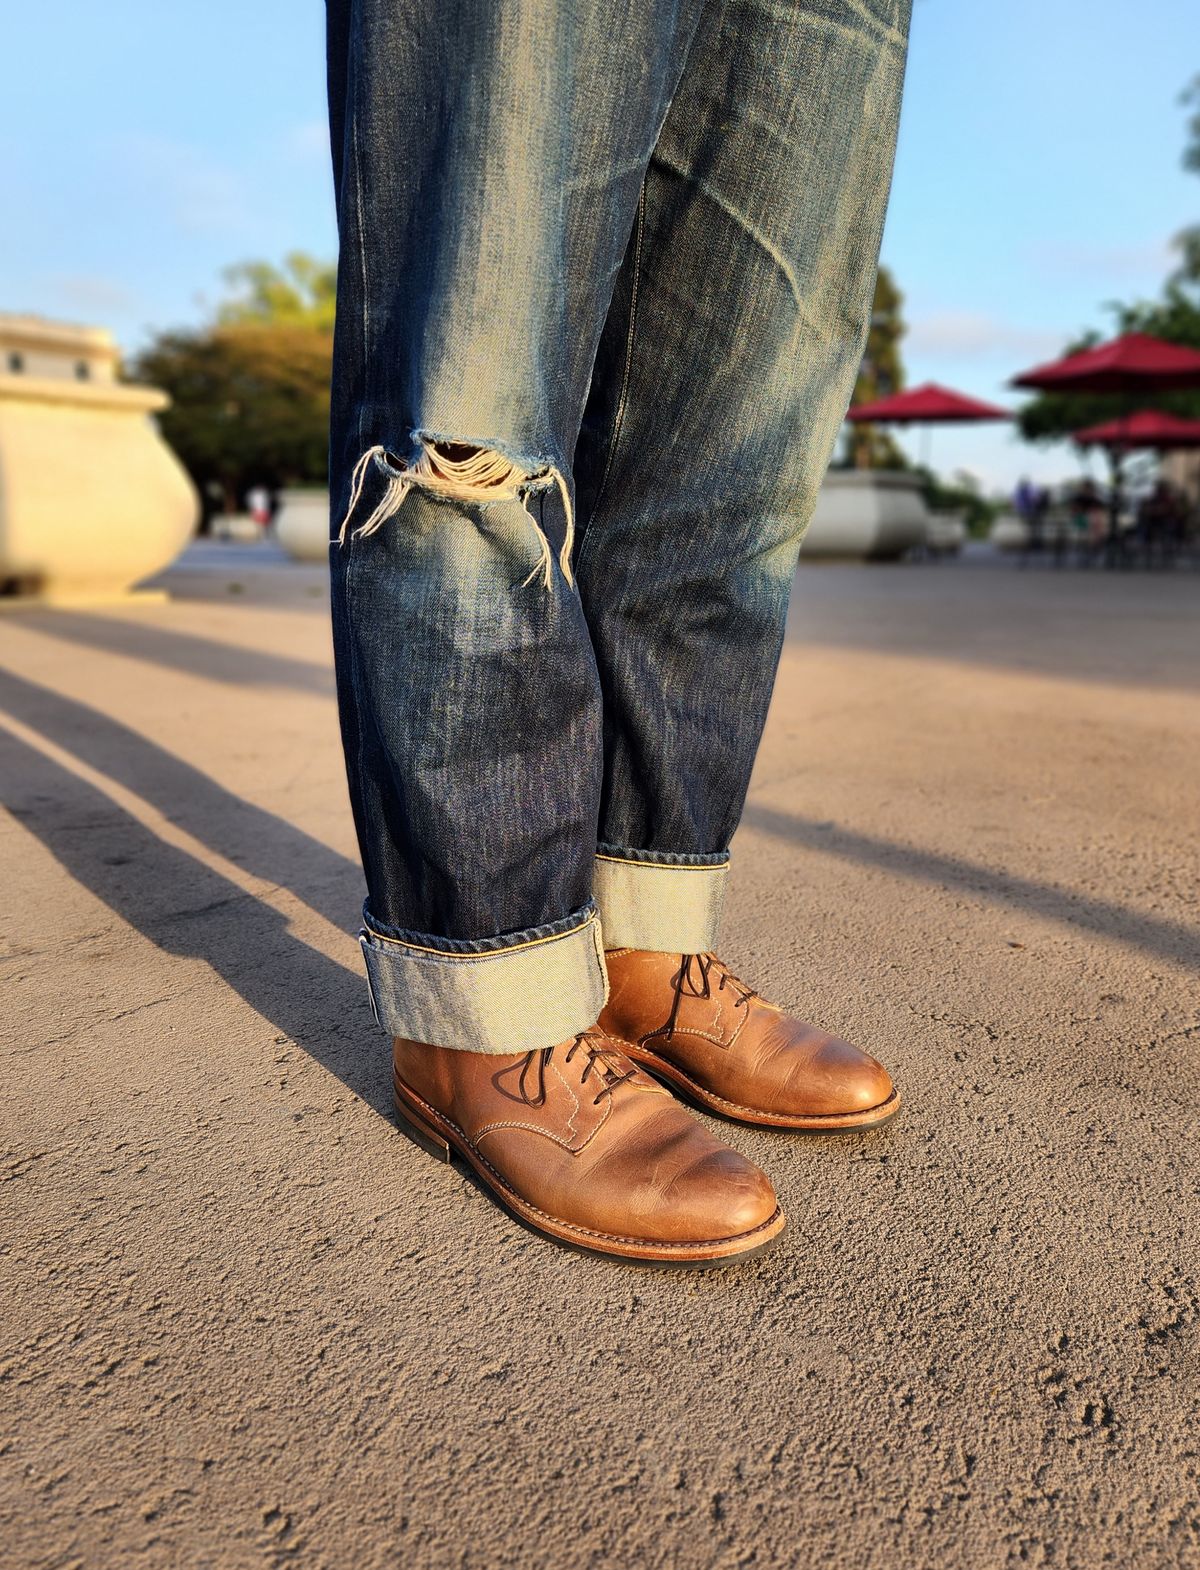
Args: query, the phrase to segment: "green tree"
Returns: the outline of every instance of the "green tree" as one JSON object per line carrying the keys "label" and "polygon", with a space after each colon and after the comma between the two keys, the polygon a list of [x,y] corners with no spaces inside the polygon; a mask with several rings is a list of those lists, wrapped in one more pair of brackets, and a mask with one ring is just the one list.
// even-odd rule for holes
{"label": "green tree", "polygon": [[[1186,291],[1191,287],[1200,289],[1200,225],[1193,225],[1186,228],[1175,237],[1175,244],[1180,254],[1180,265],[1172,275],[1170,283]],[[1186,124],[1186,139],[1182,161],[1185,168],[1200,175],[1200,73],[1198,73],[1181,94],[1181,103],[1189,112]]]}
{"label": "green tree", "polygon": [[913,470],[924,482],[924,500],[931,511],[961,511],[969,533],[977,537],[984,537],[998,513],[1007,505],[1003,500],[985,497],[980,489],[978,480],[966,470],[958,470],[950,480],[944,479],[926,465],[917,464]]}
{"label": "green tree", "polygon": [[334,270],[296,252],[278,269],[267,263],[244,263],[225,272],[234,293],[217,307],[214,323],[196,330],[161,333],[137,358],[131,368],[136,379],[164,388],[173,401],[159,418],[161,429],[206,499],[218,488],[226,511],[237,511],[249,486],[326,483]]}
{"label": "green tree", "polygon": [[217,321],[223,324],[253,323],[310,327],[329,333],[333,331],[336,287],[336,265],[321,262],[302,252],[291,252],[285,259],[281,268],[261,261],[244,262],[225,269],[222,275],[233,293],[217,307]]}
{"label": "green tree", "polygon": [[[866,348],[851,399],[851,406],[888,396],[903,389],[904,375],[900,346],[906,328],[902,315],[903,297],[887,267],[881,265],[877,278]],[[847,466],[862,468],[905,468],[906,460],[901,450],[889,434],[873,423],[850,425],[846,453]]]}

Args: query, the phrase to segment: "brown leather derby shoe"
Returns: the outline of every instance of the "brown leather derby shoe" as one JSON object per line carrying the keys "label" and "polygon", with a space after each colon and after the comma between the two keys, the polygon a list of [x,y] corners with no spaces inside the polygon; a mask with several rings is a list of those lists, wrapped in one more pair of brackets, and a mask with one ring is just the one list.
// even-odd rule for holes
{"label": "brown leather derby shoe", "polygon": [[560,1241],[622,1259],[660,1264],[707,1265],[732,1260],[764,1246],[784,1228],[784,1217],[769,1179],[756,1165],[721,1142],[626,1055],[622,1044],[593,1029],[549,1049],[514,1055],[488,1055],[434,1047],[396,1037],[392,1043],[396,1108],[424,1147],[448,1161],[455,1151],[509,1210],[533,1228]]}
{"label": "brown leather derby shoe", "polygon": [[874,1127],[896,1114],[901,1100],[885,1068],[870,1055],[847,1042],[791,1017],[744,985],[714,954],[684,955],[623,949],[606,953],[610,992],[599,1027],[619,1039],[632,1059],[707,1110],[745,1124],[803,1131],[845,1132]]}

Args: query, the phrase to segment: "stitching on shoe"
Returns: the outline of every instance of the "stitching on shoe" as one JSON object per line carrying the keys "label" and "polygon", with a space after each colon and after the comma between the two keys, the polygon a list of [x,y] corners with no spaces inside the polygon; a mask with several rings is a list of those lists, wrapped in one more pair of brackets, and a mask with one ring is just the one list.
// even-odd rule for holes
{"label": "stitching on shoe", "polygon": [[757,1226],[743,1233],[721,1238],[684,1242],[662,1241],[608,1233],[582,1227],[545,1211],[519,1195],[483,1154],[461,1127],[424,1100],[394,1074],[394,1082],[424,1110],[431,1114],[433,1118],[458,1134],[497,1181],[500,1187],[526,1210],[568,1230],[599,1239],[656,1249],[692,1249],[723,1245],[754,1236],[777,1220],[781,1214],[781,1207],[777,1204],[773,1214]]}
{"label": "stitching on shoe", "polygon": [[574,1147],[567,1141],[547,1130],[531,1123],[516,1120],[508,1121],[495,1121],[480,1128],[472,1139],[459,1129],[462,1136],[474,1149],[478,1149],[477,1141],[489,1133],[506,1128],[524,1129],[546,1136],[572,1154],[578,1154],[587,1148],[611,1115],[612,1105],[610,1099],[600,1120],[580,1146]]}
{"label": "stitching on shoe", "polygon": [[[746,1018],[742,1017],[739,1021],[732,1035],[727,1040],[711,1032],[685,1027],[675,1027],[674,1037],[687,1036],[705,1039],[726,1050],[731,1049],[736,1043],[746,1023]],[[660,1028],[641,1038],[639,1044],[644,1046],[648,1042],[665,1036],[665,1026]]]}
{"label": "stitching on shoe", "polygon": [[551,1058],[548,1065],[563,1086],[571,1097],[573,1104],[573,1110],[571,1115],[567,1120],[567,1129],[574,1135],[578,1132],[576,1122],[580,1109],[580,1104],[579,1100]]}

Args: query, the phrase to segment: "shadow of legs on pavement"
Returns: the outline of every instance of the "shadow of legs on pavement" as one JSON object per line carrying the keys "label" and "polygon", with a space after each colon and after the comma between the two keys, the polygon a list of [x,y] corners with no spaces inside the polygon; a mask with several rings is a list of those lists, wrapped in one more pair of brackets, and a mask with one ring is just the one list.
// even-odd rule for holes
{"label": "shadow of legs on pavement", "polygon": [[332,696],[335,687],[332,665],[222,642],[189,632],[162,627],[141,619],[121,619],[77,611],[22,609],[22,619],[39,634],[212,680],[244,687],[277,687]]}
{"label": "shadow of legs on pavement", "polygon": [[804,848],[878,868],[901,877],[961,889],[1025,912],[1111,938],[1182,966],[1200,969],[1200,932],[1182,923],[1135,912],[1116,904],[961,859],[909,847],[751,802],[744,812],[744,826]]}
{"label": "shadow of legs on pavement", "polygon": [[251,873],[285,888],[340,929],[356,932],[362,899],[362,875],[357,862],[341,855],[284,819],[239,797],[205,773],[98,710],[6,671],[0,671],[0,709],[147,801],[199,841]]}
{"label": "shadow of legs on pavement", "polygon": [[251,1007],[390,1121],[392,1114],[388,1053],[372,1018],[362,977],[292,936],[284,916],[175,847],[165,843],[97,789],[7,733],[0,731],[0,776],[5,779],[8,810],[41,843],[68,874],[167,954],[203,959]]}

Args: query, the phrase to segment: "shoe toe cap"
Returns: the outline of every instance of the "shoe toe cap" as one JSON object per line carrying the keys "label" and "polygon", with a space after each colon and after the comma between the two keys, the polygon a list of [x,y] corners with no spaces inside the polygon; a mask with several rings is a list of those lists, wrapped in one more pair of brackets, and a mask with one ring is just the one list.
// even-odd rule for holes
{"label": "shoe toe cap", "polygon": [[805,1039],[787,1056],[790,1060],[786,1091],[791,1110],[798,1114],[835,1115],[869,1111],[886,1103],[894,1093],[893,1081],[886,1068],[867,1052],[838,1037],[807,1031]]}
{"label": "shoe toe cap", "polygon": [[665,1194],[665,1213],[670,1215],[673,1227],[683,1227],[696,1238],[727,1239],[750,1233],[769,1222],[779,1210],[778,1200],[770,1179],[757,1165],[736,1151],[715,1142],[713,1147],[674,1178]]}
{"label": "shoe toe cap", "polygon": [[839,1050],[837,1057],[837,1075],[847,1111],[869,1110],[883,1104],[892,1096],[894,1088],[892,1079],[886,1068],[871,1055],[847,1043],[838,1041]]}

